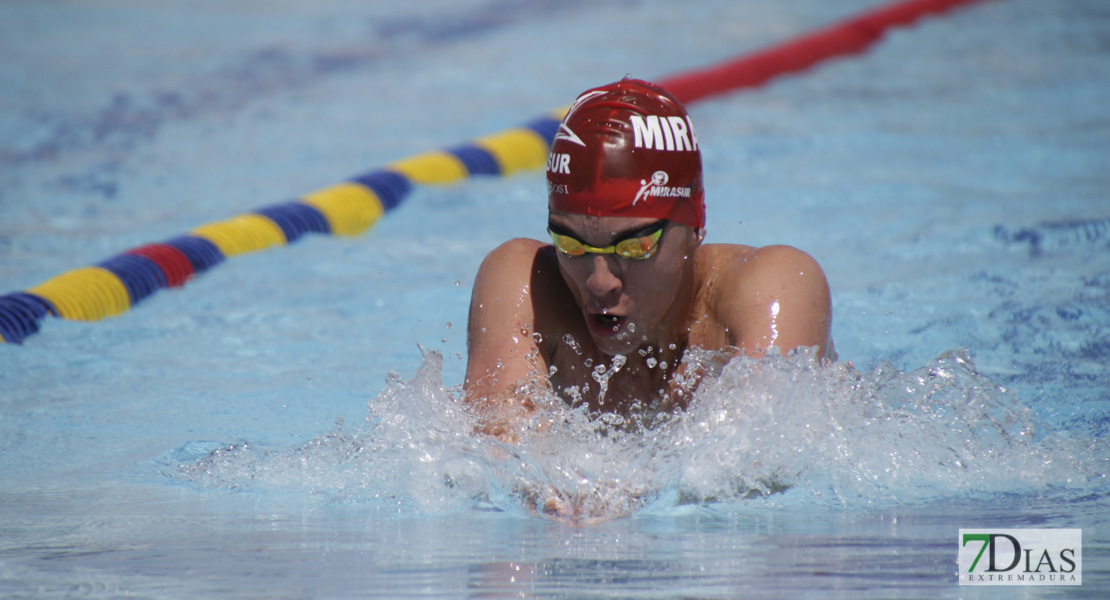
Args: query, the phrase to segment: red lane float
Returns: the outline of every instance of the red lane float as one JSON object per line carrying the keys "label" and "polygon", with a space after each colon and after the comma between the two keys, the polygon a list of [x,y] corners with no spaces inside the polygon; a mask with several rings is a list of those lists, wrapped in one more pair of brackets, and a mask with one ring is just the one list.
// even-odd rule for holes
{"label": "red lane float", "polygon": [[126,251],[125,253],[146,257],[151,260],[163,271],[168,287],[176,287],[183,286],[192,276],[194,272],[192,265],[187,256],[176,248],[167,244],[155,243],[157,244],[149,244]]}

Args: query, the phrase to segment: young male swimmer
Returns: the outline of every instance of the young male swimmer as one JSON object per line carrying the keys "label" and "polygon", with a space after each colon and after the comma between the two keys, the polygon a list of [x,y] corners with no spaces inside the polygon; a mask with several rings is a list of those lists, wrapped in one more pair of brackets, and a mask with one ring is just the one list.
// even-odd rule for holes
{"label": "young male swimmer", "polygon": [[[549,230],[553,244],[514,238],[492,251],[482,263],[474,284],[468,324],[468,361],[464,385],[465,397],[481,411],[484,432],[512,441],[536,410],[535,393],[554,392],[572,404],[585,403],[589,410],[629,415],[637,406],[682,407],[686,401],[675,381],[682,380],[683,354],[692,347],[761,356],[774,346],[784,352],[801,347],[816,347],[818,357],[836,360],[830,336],[831,310],[829,287],[821,268],[810,255],[789,246],[754,247],[729,244],[702,244],[706,222],[700,151],[694,127],[683,105],[667,91],[649,82],[627,79],[582,93],[561,122],[548,161]],[[608,377],[603,387],[593,371],[599,364]]]}

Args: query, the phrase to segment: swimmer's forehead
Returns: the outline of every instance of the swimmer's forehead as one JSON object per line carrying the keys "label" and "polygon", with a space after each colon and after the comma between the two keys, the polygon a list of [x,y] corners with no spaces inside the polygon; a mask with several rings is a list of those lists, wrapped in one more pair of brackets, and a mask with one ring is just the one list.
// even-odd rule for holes
{"label": "swimmer's forehead", "polygon": [[594,240],[607,243],[611,241],[618,240],[640,232],[660,222],[660,219],[639,217],[609,217],[586,215],[560,211],[549,211],[548,226],[560,230],[559,233],[571,235],[584,241],[590,241]]}

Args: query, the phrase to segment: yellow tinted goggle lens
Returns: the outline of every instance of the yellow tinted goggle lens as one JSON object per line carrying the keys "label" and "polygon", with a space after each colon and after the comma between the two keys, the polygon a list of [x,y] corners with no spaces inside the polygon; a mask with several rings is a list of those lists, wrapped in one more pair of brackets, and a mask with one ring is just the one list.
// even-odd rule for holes
{"label": "yellow tinted goggle lens", "polygon": [[549,232],[558,251],[564,254],[572,256],[580,256],[586,254],[586,248],[580,241],[570,236]]}
{"label": "yellow tinted goggle lens", "polygon": [[662,233],[662,228],[647,236],[632,238],[621,240],[615,244],[615,250],[618,255],[624,258],[635,259],[645,259],[653,255],[657,247]]}
{"label": "yellow tinted goggle lens", "polygon": [[623,239],[610,246],[602,248],[590,246],[570,236],[549,231],[554,244],[559,252],[571,256],[582,256],[587,253],[594,253],[605,254],[614,253],[622,258],[638,260],[650,258],[656,250],[662,234],[662,227],[654,232],[645,236]]}

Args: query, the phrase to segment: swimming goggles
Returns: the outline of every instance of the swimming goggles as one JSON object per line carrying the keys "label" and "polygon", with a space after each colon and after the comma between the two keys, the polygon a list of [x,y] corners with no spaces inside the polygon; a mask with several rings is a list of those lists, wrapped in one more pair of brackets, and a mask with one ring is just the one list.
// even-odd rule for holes
{"label": "swimming goggles", "polygon": [[615,254],[623,259],[642,260],[651,258],[657,250],[664,229],[668,221],[661,220],[635,233],[632,236],[615,241],[612,245],[605,247],[597,247],[591,246],[571,236],[554,230],[549,226],[548,231],[558,252],[568,256],[583,256],[587,253],[604,254]]}

